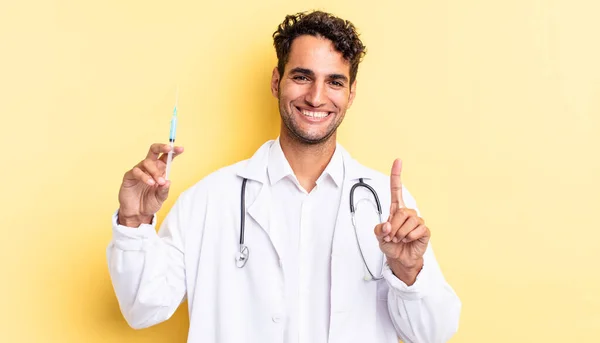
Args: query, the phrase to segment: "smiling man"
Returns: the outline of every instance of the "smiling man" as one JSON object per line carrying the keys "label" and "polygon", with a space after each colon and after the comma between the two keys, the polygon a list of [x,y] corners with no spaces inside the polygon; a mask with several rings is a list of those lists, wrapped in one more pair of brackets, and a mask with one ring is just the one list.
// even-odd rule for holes
{"label": "smiling man", "polygon": [[[279,138],[266,143],[249,159],[214,172],[180,195],[157,234],[155,228],[156,214],[169,194],[170,181],[165,180],[165,161],[170,148],[167,144],[153,144],[145,159],[126,172],[119,193],[120,208],[113,214],[113,238],[107,249],[108,264],[115,291],[125,320],[134,328],[145,328],[168,319],[187,296],[190,317],[188,342],[318,343],[381,342],[445,342],[456,332],[462,303],[443,277],[429,242],[431,233],[417,209],[415,200],[401,183],[401,160],[394,160],[389,177],[359,164],[336,141],[336,132],[356,94],[356,76],[365,48],[351,23],[327,13],[317,11],[287,16],[273,36],[278,62],[272,73],[271,90],[278,101],[282,122]],[[183,152],[183,147],[175,147],[175,156]]]}

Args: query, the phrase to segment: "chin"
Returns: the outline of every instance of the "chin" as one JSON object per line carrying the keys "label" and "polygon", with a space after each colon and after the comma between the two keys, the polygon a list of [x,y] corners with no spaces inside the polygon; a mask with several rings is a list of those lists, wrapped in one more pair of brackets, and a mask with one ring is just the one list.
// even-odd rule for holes
{"label": "chin", "polygon": [[319,145],[324,143],[335,137],[335,130],[325,134],[314,135],[304,134],[306,133],[291,132],[291,136],[301,143],[308,145]]}

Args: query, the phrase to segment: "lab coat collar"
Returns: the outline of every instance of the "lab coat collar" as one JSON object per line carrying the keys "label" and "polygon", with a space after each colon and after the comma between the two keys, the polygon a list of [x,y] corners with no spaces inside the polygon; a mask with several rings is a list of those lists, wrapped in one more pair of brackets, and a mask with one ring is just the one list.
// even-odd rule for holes
{"label": "lab coat collar", "polygon": [[[279,138],[277,138],[272,145],[270,149],[268,164],[267,168],[270,184],[273,185],[282,179],[290,175],[295,178],[294,173],[282,150]],[[343,181],[344,171],[343,159],[340,152],[339,145],[338,143],[330,161],[327,165],[321,176],[317,181],[317,185],[324,177],[329,176],[338,188],[340,187]]]}
{"label": "lab coat collar", "polygon": [[290,175],[294,174],[292,169],[283,152],[280,144],[279,137],[273,143],[270,148],[268,164],[267,168],[268,176],[271,185],[273,185],[282,179]]}
{"label": "lab coat collar", "polygon": [[[263,183],[269,182],[267,170],[269,162],[269,156],[272,145],[275,144],[275,140],[269,140],[261,146],[247,162],[245,166],[238,172],[238,176]],[[337,143],[336,149],[336,153],[339,153],[343,165],[344,179],[351,181],[361,178],[367,180],[376,178],[378,174],[377,172],[360,164],[345,150],[341,144]],[[337,185],[341,178],[337,171],[331,170],[332,177]],[[333,168],[335,169],[343,170],[340,168]]]}
{"label": "lab coat collar", "polygon": [[264,143],[254,154],[247,162],[245,166],[238,171],[237,175],[243,178],[264,183],[267,181],[267,169],[269,153],[270,148],[274,141],[275,140],[271,140]]}
{"label": "lab coat collar", "polygon": [[[336,149],[330,161],[325,169],[323,173],[325,175],[329,175],[337,187],[341,187],[343,182],[344,172],[344,162],[343,157],[341,151],[341,147],[339,143],[336,143]],[[319,181],[317,179],[317,184]]]}

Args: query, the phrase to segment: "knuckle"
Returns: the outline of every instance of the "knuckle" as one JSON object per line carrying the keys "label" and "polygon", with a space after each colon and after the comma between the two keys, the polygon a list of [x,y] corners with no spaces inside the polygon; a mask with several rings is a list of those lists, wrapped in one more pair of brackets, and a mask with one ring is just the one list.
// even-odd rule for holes
{"label": "knuckle", "polygon": [[146,181],[151,178],[148,174],[142,171],[141,170],[138,176],[138,178],[144,181]]}
{"label": "knuckle", "polygon": [[154,166],[151,160],[149,159],[145,159],[142,164],[145,169],[149,171],[153,170],[154,168]]}
{"label": "knuckle", "polygon": [[396,212],[396,214],[400,216],[401,219],[405,220],[408,216],[408,214],[405,208],[398,208]]}
{"label": "knuckle", "polygon": [[160,153],[163,148],[163,144],[159,143],[155,143],[150,147],[152,148],[150,150],[154,153]]}
{"label": "knuckle", "polygon": [[408,218],[408,216],[406,212],[401,209],[399,209],[397,213],[397,216],[402,220],[400,221],[405,222]]}
{"label": "knuckle", "polygon": [[137,179],[142,179],[142,181],[145,177],[145,174],[141,169],[136,167],[133,171],[133,176]]}

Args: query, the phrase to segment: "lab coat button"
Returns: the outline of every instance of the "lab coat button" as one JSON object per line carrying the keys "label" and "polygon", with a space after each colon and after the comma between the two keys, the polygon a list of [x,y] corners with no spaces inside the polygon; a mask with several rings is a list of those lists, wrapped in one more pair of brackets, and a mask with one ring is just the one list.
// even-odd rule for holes
{"label": "lab coat button", "polygon": [[274,323],[279,323],[281,321],[282,317],[280,314],[275,314],[277,315],[273,315],[272,319]]}

